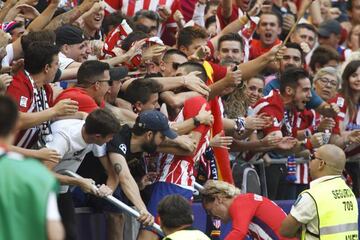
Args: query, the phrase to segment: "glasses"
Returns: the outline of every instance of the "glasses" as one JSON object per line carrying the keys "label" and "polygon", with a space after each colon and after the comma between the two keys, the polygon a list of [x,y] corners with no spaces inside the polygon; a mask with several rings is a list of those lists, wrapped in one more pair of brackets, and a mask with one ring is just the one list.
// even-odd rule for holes
{"label": "glasses", "polygon": [[96,82],[107,82],[109,86],[112,86],[113,85],[113,81],[111,80],[99,80]]}
{"label": "glasses", "polygon": [[326,163],[323,159],[316,156],[315,155],[313,152],[310,156],[310,161],[312,161],[316,159],[320,160],[325,162],[326,165]]}
{"label": "glasses", "polygon": [[320,81],[323,86],[324,84],[324,86],[328,84],[333,87],[337,87],[338,84],[337,81],[328,79],[329,78],[317,78],[319,79],[316,79]]}

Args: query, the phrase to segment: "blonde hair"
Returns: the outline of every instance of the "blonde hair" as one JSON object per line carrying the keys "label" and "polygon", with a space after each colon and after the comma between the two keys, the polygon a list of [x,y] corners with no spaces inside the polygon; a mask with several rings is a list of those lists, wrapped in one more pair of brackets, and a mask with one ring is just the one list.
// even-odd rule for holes
{"label": "blonde hair", "polygon": [[200,191],[203,196],[203,201],[207,202],[211,202],[215,200],[215,196],[221,196],[226,198],[230,198],[235,197],[235,196],[240,194],[240,189],[231,184],[228,183],[223,181],[217,180],[208,180],[205,184],[203,189]]}

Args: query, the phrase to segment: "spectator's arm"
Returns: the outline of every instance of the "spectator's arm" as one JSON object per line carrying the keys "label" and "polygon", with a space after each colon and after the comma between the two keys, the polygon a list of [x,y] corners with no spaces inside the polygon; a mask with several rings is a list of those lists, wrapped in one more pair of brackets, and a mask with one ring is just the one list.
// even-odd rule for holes
{"label": "spectator's arm", "polygon": [[225,19],[229,19],[231,17],[232,11],[232,0],[222,0],[220,4],[221,4],[221,13],[223,18]]}
{"label": "spectator's arm", "polygon": [[200,96],[200,94],[196,92],[192,91],[178,93],[176,94],[171,91],[165,91],[160,94],[160,98],[169,106],[173,109],[180,108],[183,106],[185,101],[193,97]]}
{"label": "spectator's arm", "polygon": [[301,4],[300,8],[298,12],[299,13],[303,12],[308,4],[312,1],[312,3],[310,7],[310,13],[312,20],[312,24],[316,25],[314,26],[319,26],[324,20],[321,15],[320,8],[320,1],[307,0],[303,0]]}
{"label": "spectator's arm", "polygon": [[205,3],[198,1],[195,5],[194,13],[192,19],[196,24],[202,27],[205,27],[205,23],[204,19],[206,3]]}
{"label": "spectator's arm", "polygon": [[5,2],[3,7],[0,11],[0,22],[4,22],[6,16],[11,9],[15,6],[17,1],[15,0],[9,0]]}
{"label": "spectator's arm", "polygon": [[47,220],[46,224],[47,226],[47,234],[48,240],[63,240],[65,236],[65,232],[61,220]]}
{"label": "spectator's arm", "polygon": [[108,176],[107,178],[106,185],[114,191],[118,185],[119,183],[119,179],[118,179],[116,174],[113,168],[112,167],[111,163],[108,157],[109,156],[104,156],[99,158],[101,163],[106,171]]}
{"label": "spectator's arm", "polygon": [[69,99],[65,99],[60,101],[53,107],[40,112],[30,112],[32,113],[24,112],[20,112],[19,120],[18,129],[21,130],[33,127],[51,119],[62,116],[71,115],[77,112],[78,109],[77,102]]}
{"label": "spectator's arm", "polygon": [[193,131],[188,135],[192,136],[194,146],[192,149],[192,151],[186,150],[180,146],[172,146],[175,142],[177,140],[173,141],[164,141],[157,149],[158,152],[167,153],[175,155],[186,156],[193,156],[195,153],[198,147],[202,133],[195,131]]}
{"label": "spectator's arm", "polygon": [[109,153],[109,158],[112,165],[112,167],[114,171],[118,177],[121,188],[124,192],[127,197],[135,206],[139,211],[147,211],[146,207],[140,195],[140,192],[137,184],[130,172],[125,158],[120,154],[112,152]]}
{"label": "spectator's arm", "polygon": [[73,67],[75,68],[67,68],[61,71],[61,75],[60,79],[63,80],[70,80],[75,79],[77,78],[78,66],[77,68]]}
{"label": "spectator's arm", "polygon": [[137,117],[137,114],[129,110],[121,108],[115,107],[108,103],[106,103],[106,108],[110,109],[116,117],[121,123],[134,123]]}
{"label": "spectator's arm", "polygon": [[239,65],[238,66],[242,73],[242,80],[246,80],[254,76],[264,69],[271,62],[276,60],[276,58],[280,59],[282,57],[284,48],[280,48],[281,44],[274,46],[271,50],[264,54],[250,61],[243,63]]}
{"label": "spectator's arm", "polygon": [[38,31],[42,29],[50,22],[54,15],[59,3],[60,2],[56,0],[52,0],[44,11],[37,17],[33,20],[27,28],[28,31]]}
{"label": "spectator's arm", "polygon": [[54,30],[63,25],[68,24],[73,22],[79,18],[86,12],[91,9],[91,8],[97,0],[84,0],[81,4],[70,10],[54,18],[45,28],[50,30]]}

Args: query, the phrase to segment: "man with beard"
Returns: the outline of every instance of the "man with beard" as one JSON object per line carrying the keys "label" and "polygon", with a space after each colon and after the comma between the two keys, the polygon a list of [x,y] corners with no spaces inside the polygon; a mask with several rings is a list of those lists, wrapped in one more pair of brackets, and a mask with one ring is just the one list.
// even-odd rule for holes
{"label": "man with beard", "polygon": [[139,188],[134,178],[137,175],[141,177],[146,173],[146,169],[142,169],[144,173],[131,173],[129,168],[136,169],[135,165],[142,165],[142,155],[144,152],[151,153],[155,153],[158,147],[166,138],[175,139],[177,135],[169,126],[167,117],[159,111],[153,110],[140,112],[132,129],[128,125],[124,125],[121,129],[107,145],[107,150],[109,158],[115,172],[119,178],[121,188],[129,199],[135,206],[140,213],[140,221],[144,223],[151,224],[154,222],[154,218],[147,210],[146,206],[141,198]]}
{"label": "man with beard", "polygon": [[[303,68],[298,68],[290,67],[285,70],[281,77],[280,86],[280,90],[273,90],[265,97],[259,100],[254,109],[256,114],[266,114],[274,119],[273,123],[268,127],[263,129],[264,137],[270,134],[279,137],[288,136],[296,138],[297,136],[297,121],[298,115],[297,111],[301,111],[305,109],[305,104],[311,99],[311,83],[308,77],[308,73]],[[266,173],[269,196],[270,199],[286,199],[288,183],[285,179],[286,175],[286,168],[285,164],[273,164],[266,168]],[[305,150],[305,143],[308,148],[312,145],[314,148],[322,142],[322,132],[314,135],[304,143],[296,140],[296,144],[291,150],[291,154],[292,154]],[[276,152],[274,156],[276,159]]]}
{"label": "man with beard", "polygon": [[231,62],[237,65],[241,63],[243,59],[243,43],[241,38],[239,34],[237,33],[231,33],[229,34],[223,35],[218,41],[218,56],[217,56],[219,60],[221,65],[227,65],[227,63]]}
{"label": "man with beard", "polygon": [[[285,53],[284,51],[283,59],[280,60],[280,74],[283,74],[286,68],[293,67],[304,68],[304,55],[302,50],[300,46],[296,43],[287,43]],[[311,93],[310,100],[306,104],[306,109],[314,109],[321,114],[329,117],[336,116],[336,114],[339,110],[334,104],[330,105],[322,100],[316,93],[312,88]],[[280,76],[275,76],[275,78],[266,85],[264,89],[264,96],[268,95],[271,91],[275,89],[279,89],[281,84]]]}

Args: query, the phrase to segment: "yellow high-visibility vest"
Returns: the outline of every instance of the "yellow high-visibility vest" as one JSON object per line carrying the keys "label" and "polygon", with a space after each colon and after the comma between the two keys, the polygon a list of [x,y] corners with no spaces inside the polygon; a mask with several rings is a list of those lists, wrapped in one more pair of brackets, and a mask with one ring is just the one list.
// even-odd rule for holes
{"label": "yellow high-visibility vest", "polygon": [[306,239],[306,233],[323,240],[358,240],[358,208],[357,201],[351,189],[346,184],[344,180],[339,176],[338,176],[319,183],[309,189],[304,191],[310,195],[314,201],[316,206],[318,221],[318,229],[319,235],[312,233],[304,225],[301,239]]}
{"label": "yellow high-visibility vest", "polygon": [[208,237],[202,232],[198,230],[181,230],[173,233],[162,239],[165,240],[210,240],[210,238]]}

